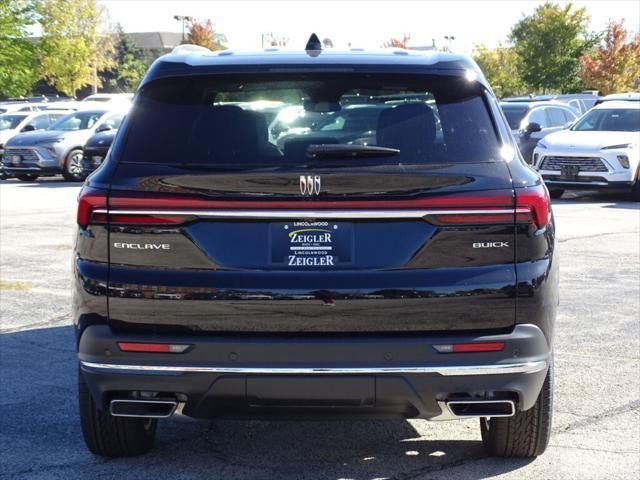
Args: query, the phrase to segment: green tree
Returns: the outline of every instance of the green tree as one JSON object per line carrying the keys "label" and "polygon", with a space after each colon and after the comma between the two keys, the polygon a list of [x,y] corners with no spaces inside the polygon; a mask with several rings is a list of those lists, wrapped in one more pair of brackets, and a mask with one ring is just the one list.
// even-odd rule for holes
{"label": "green tree", "polygon": [[501,45],[494,49],[490,49],[481,44],[475,46],[474,59],[478,64],[498,97],[504,97],[525,93],[526,88],[519,74],[517,66],[518,58],[513,48],[505,47]]}
{"label": "green tree", "polygon": [[0,0],[0,98],[3,98],[28,94],[39,77],[38,63],[35,54],[35,45],[27,38],[29,26],[34,23],[35,13],[35,6],[33,0]]}
{"label": "green tree", "polygon": [[98,73],[113,66],[113,39],[107,28],[108,20],[105,8],[97,4],[95,0],[41,0],[39,4],[40,22],[43,32],[40,48],[40,60],[43,77],[56,88],[66,94],[74,97],[77,90],[87,85],[94,84],[94,90],[101,85]]}
{"label": "green tree", "polygon": [[628,91],[638,89],[640,80],[640,34],[636,34],[634,38],[629,38],[630,34],[621,22],[610,21],[605,34],[603,44],[590,53],[582,56],[581,63],[580,77],[588,88],[597,89],[603,95],[618,92]]}
{"label": "green tree", "polygon": [[272,31],[271,33],[265,35],[262,42],[270,47],[286,47],[289,42],[289,38],[287,37],[275,35]]}
{"label": "green tree", "polygon": [[581,83],[578,74],[580,67],[580,57],[590,50],[598,40],[596,35],[588,32],[587,27],[590,18],[585,8],[575,8],[570,2],[563,6],[552,3],[546,3],[537,7],[532,15],[526,16],[516,23],[510,33],[509,39],[513,44],[519,72],[526,85],[532,89],[546,92],[550,90],[569,91],[580,89]]}
{"label": "green tree", "polygon": [[116,26],[115,64],[113,68],[105,72],[102,76],[106,79],[106,83],[113,89],[123,92],[131,92],[135,90],[143,77],[147,69],[147,64],[142,60],[143,52],[131,40],[129,36],[125,33],[120,25]]}

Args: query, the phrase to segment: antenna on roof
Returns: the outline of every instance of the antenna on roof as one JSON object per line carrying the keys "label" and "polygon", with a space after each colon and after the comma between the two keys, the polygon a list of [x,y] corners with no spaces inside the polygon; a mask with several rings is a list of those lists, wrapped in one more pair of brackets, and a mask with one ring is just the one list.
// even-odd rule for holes
{"label": "antenna on roof", "polygon": [[322,50],[322,44],[318,36],[314,33],[312,33],[305,47],[306,52],[307,51],[318,51]]}

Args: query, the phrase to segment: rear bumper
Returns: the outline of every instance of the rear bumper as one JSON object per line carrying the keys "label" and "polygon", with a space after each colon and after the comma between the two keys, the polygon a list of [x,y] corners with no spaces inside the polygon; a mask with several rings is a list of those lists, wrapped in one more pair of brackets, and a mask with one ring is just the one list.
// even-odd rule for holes
{"label": "rear bumper", "polygon": [[2,171],[6,174],[11,176],[16,175],[24,174],[53,175],[62,173],[62,168],[58,167],[51,167],[43,168],[34,166],[32,167],[12,167],[2,166]]}
{"label": "rear bumper", "polygon": [[[82,372],[95,400],[105,408],[111,399],[136,392],[158,392],[163,398],[172,397],[183,403],[183,413],[196,417],[346,416],[359,417],[392,417],[441,419],[449,416],[442,406],[446,400],[485,399],[513,399],[519,410],[529,409],[535,402],[545,377],[550,357],[549,345],[541,330],[534,325],[518,325],[509,333],[481,336],[472,334],[351,337],[341,336],[306,337],[276,336],[245,337],[209,336],[174,337],[151,335],[116,335],[108,327],[95,325],[87,328],[80,339],[79,356]],[[177,343],[192,345],[185,354],[120,352],[116,341]],[[505,342],[504,351],[476,353],[438,353],[431,345],[473,342]]]}

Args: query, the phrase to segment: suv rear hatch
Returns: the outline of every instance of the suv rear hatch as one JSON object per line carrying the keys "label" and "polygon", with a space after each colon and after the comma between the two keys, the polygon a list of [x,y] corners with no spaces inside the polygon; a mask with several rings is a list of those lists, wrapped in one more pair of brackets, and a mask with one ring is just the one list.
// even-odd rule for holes
{"label": "suv rear hatch", "polygon": [[[128,331],[248,333],[347,332],[351,333],[509,329],[515,322],[516,283],[514,241],[516,222],[536,222],[535,206],[516,205],[509,172],[482,86],[459,75],[365,75],[318,73],[311,76],[305,73],[206,76],[154,81],[142,89],[111,153],[117,165],[108,197],[89,204],[87,222],[104,224],[109,230],[109,314],[112,327]],[[308,127],[287,129],[281,126],[309,114]],[[361,110],[356,120],[349,111],[369,108],[371,119]]]}

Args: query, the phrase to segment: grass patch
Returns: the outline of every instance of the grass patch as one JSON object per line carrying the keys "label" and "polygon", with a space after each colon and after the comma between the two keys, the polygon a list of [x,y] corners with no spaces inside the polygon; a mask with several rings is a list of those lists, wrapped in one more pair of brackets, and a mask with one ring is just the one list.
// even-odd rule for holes
{"label": "grass patch", "polygon": [[10,281],[0,280],[0,289],[25,291],[33,288],[33,284],[26,282],[14,282]]}

